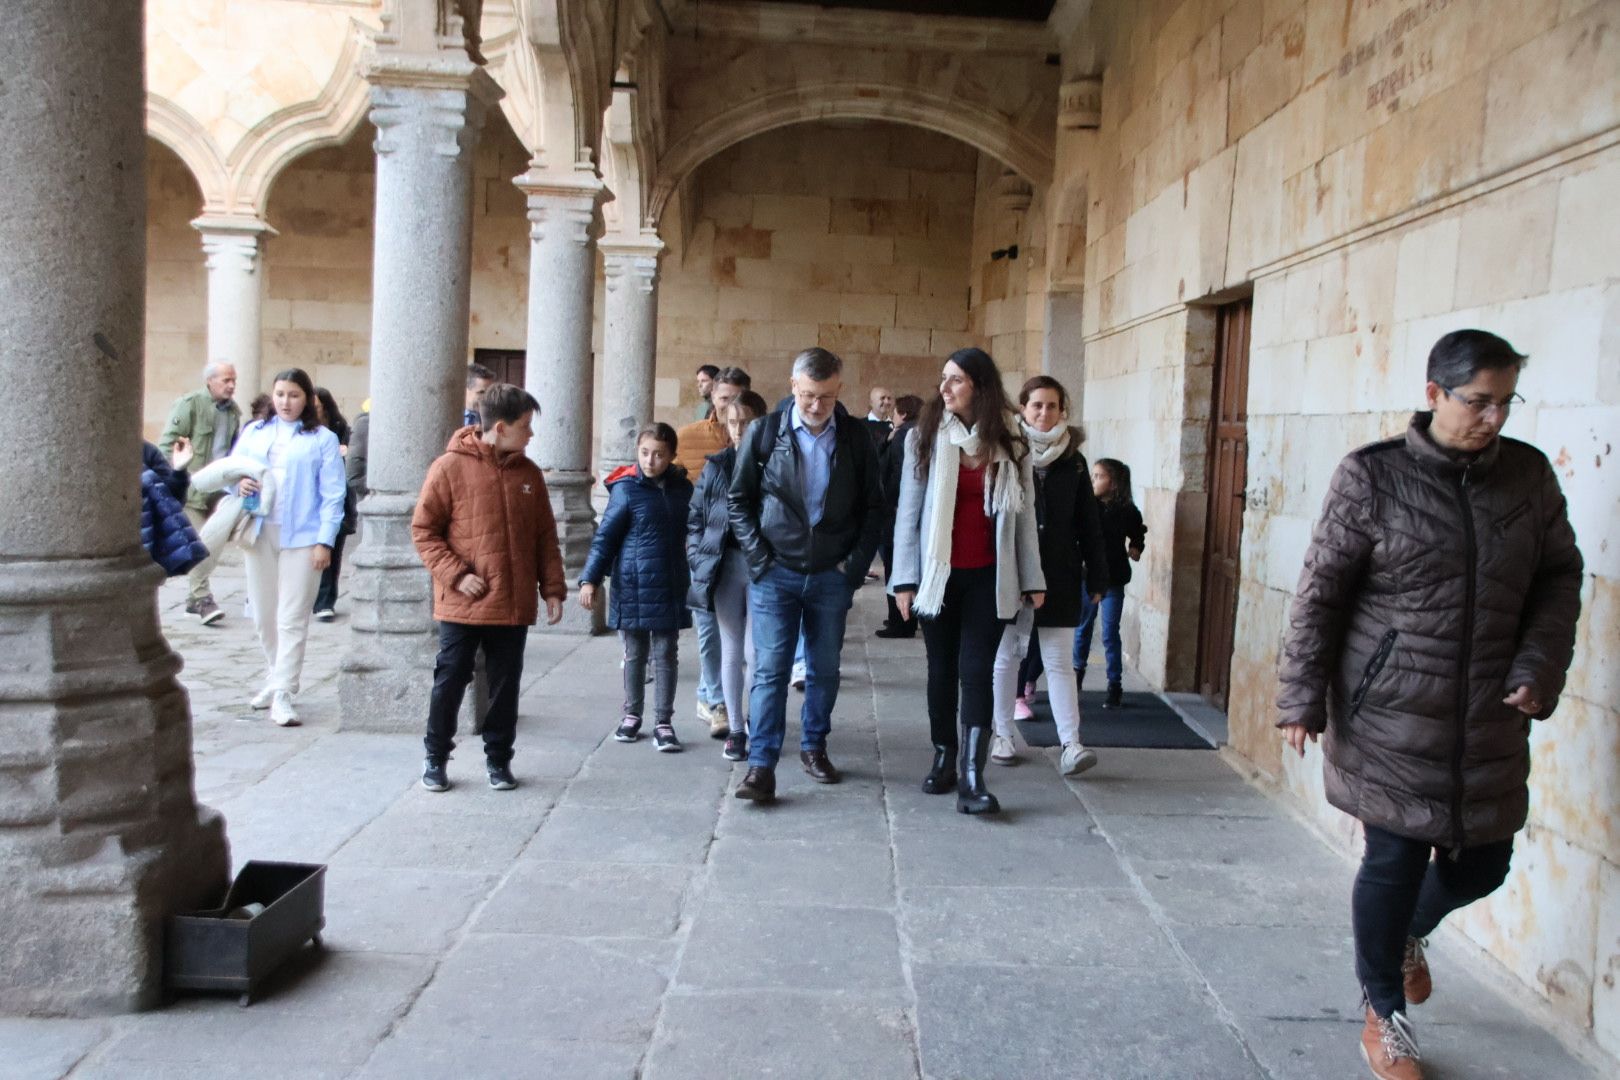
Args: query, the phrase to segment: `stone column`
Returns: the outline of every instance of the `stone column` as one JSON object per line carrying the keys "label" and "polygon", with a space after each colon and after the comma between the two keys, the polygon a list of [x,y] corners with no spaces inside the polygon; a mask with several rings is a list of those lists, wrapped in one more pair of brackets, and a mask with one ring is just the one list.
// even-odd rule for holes
{"label": "stone column", "polygon": [[604,255],[606,291],[603,380],[604,396],[599,456],[601,472],[636,461],[634,432],[653,417],[659,259],[665,245],[652,234],[641,237],[604,239],[599,245]]}
{"label": "stone column", "polygon": [[221,818],[194,801],[188,698],[177,678],[181,663],[161,634],[155,591],[163,576],[140,545],[138,533],[145,247],[145,155],[142,5],[78,0],[29,0],[8,8],[0,55],[7,91],[0,94],[0,182],[7,196],[0,224],[0,372],[10,389],[0,397],[0,758],[0,1014],[87,1014],[147,1008],[160,999],[163,916],[219,902],[230,866]]}
{"label": "stone column", "polygon": [[473,156],[485,111],[501,94],[487,74],[464,56],[379,53],[370,69],[377,158],[370,380],[371,412],[367,496],[360,505],[363,539],[353,558],[350,650],[341,664],[340,695],[345,730],[419,730],[431,681],[435,648],[431,580],[413,545],[409,525],[426,472],[460,422],[468,347]]}
{"label": "stone column", "polygon": [[228,361],[236,367],[238,378],[236,396],[245,407],[262,388],[262,277],[259,273],[260,237],[275,234],[268,224],[256,217],[241,215],[204,215],[191,223],[201,234],[208,275],[207,361]]}
{"label": "stone column", "polygon": [[[513,182],[526,194],[531,228],[526,383],[543,408],[529,453],[544,471],[557,522],[567,580],[572,588],[583,568],[594,531],[594,513],[591,505],[592,337],[596,237],[606,188],[588,169],[560,175],[532,168]],[[589,618],[571,603],[559,628],[568,632],[600,632],[604,615],[600,607]]]}

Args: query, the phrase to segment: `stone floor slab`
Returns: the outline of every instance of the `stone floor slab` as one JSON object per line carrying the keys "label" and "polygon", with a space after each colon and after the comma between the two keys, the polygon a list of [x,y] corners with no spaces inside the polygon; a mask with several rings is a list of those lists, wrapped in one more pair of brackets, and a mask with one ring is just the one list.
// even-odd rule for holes
{"label": "stone floor slab", "polygon": [[111,1023],[97,1020],[30,1020],[0,1017],[0,1078],[7,1080],[51,1080],[64,1075],[108,1036]]}
{"label": "stone floor slab", "polygon": [[845,906],[893,907],[892,853],[888,844],[841,843],[827,837],[818,842],[780,840],[766,848],[756,839],[725,838],[714,843],[709,893],[721,903],[749,904],[757,901]]}
{"label": "stone floor slab", "polygon": [[825,1080],[832,1077],[902,1080],[919,1076],[911,1021],[900,997],[826,996],[751,991],[746,993],[672,994],[667,1002],[642,1080],[719,1080],[723,1078],[769,1078],[773,1080]]}
{"label": "stone floor slab", "polygon": [[954,888],[908,888],[902,895],[903,922],[913,962],[958,965],[986,965],[1175,969],[1182,965],[1169,939],[1158,927],[1133,890],[1119,889]]}
{"label": "stone floor slab", "polygon": [[713,838],[715,811],[704,807],[659,805],[634,809],[571,805],[566,802],[553,811],[524,854],[527,859],[595,863],[660,863],[672,865],[693,865],[701,862]]}
{"label": "stone floor slab", "polygon": [[1059,840],[1008,825],[954,814],[960,824],[948,828],[904,829],[897,826],[894,837],[899,885],[906,888],[922,886],[1018,886],[1040,888],[1120,888],[1128,882],[1111,848],[1099,838],[1081,833]]}
{"label": "stone floor slab", "polygon": [[424,792],[420,799],[405,800],[371,822],[333,856],[333,863],[350,866],[404,869],[426,867],[464,872],[493,873],[501,872],[517,857],[540,823],[484,814],[450,814],[426,808],[421,804],[430,799],[450,799],[454,791],[440,796]]}
{"label": "stone floor slab", "polygon": [[541,934],[588,938],[611,937],[667,938],[676,931],[693,870],[683,866],[604,864],[524,861],[519,863],[479,914],[473,929],[479,932]]}
{"label": "stone floor slab", "polygon": [[326,927],[322,937],[328,949],[439,956],[450,948],[454,934],[464,925],[473,909],[487,898],[497,878],[493,874],[458,872],[432,868],[385,868],[342,864],[329,866],[326,879]]}
{"label": "stone floor slab", "polygon": [[873,909],[728,901],[717,898],[706,901],[692,929],[678,974],[678,985],[685,990],[747,990],[751,989],[852,991],[893,990],[903,985],[894,915]]}

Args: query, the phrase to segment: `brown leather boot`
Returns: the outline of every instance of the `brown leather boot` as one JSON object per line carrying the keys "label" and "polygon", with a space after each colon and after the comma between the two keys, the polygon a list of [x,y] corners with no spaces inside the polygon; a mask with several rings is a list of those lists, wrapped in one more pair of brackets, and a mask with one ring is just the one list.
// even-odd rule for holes
{"label": "brown leather boot", "polygon": [[1379,1018],[1372,1008],[1368,1005],[1361,1040],[1362,1055],[1373,1075],[1381,1080],[1424,1080],[1411,1025],[1403,1013],[1397,1012],[1386,1018]]}
{"label": "brown leather boot", "polygon": [[1433,988],[1431,975],[1424,951],[1426,943],[1423,939],[1408,937],[1402,967],[1404,995],[1409,1005],[1423,1004],[1431,996]]}

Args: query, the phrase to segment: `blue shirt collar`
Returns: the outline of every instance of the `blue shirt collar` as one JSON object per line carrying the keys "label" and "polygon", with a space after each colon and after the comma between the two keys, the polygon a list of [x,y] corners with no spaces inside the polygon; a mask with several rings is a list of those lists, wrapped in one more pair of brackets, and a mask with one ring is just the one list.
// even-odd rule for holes
{"label": "blue shirt collar", "polygon": [[790,408],[790,426],[795,429],[803,431],[812,437],[817,438],[835,431],[837,414],[835,409],[820,433],[812,435],[796,402]]}

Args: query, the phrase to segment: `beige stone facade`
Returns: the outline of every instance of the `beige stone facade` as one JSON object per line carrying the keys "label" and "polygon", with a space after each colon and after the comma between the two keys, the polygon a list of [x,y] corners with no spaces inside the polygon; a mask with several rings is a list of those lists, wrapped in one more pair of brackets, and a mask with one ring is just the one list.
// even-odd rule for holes
{"label": "beige stone facade", "polygon": [[[1058,3],[1048,24],[910,17],[764,3],[523,2],[482,4],[487,62],[506,95],[476,149],[469,348],[528,349],[529,207],[513,176],[609,177],[606,239],[660,238],[654,411],[672,420],[690,414],[689,371],[701,362],[743,363],[772,397],[794,349],[819,342],[849,358],[855,385],[924,390],[952,347],[983,343],[1013,376],[1048,368],[1075,382],[1092,454],[1128,461],[1150,532],[1147,557],[1127,596],[1126,654],[1156,687],[1191,690],[1198,656],[1217,306],[1252,297],[1242,557],[1229,707],[1232,748],[1352,849],[1356,831],[1321,799],[1319,758],[1285,759],[1272,725],[1276,651],[1310,527],[1334,462],[1354,445],[1397,432],[1421,400],[1423,356],[1440,333],[1478,324],[1532,355],[1508,433],[1536,444],[1558,465],[1588,569],[1575,669],[1558,715],[1535,731],[1532,812],[1508,886],[1458,920],[1464,932],[1611,1054],[1620,1054],[1620,691],[1620,459],[1620,210],[1620,4],[1612,0],[1157,0],[1125,4]],[[208,283],[193,219],[215,213],[263,219],[262,369],[306,365],[351,408],[368,392],[374,163],[360,64],[384,24],[382,3],[254,0],[206,4],[148,3],[150,132],[169,147],[149,155],[147,429],[206,360]],[[258,49],[267,18],[293,55]]]}

